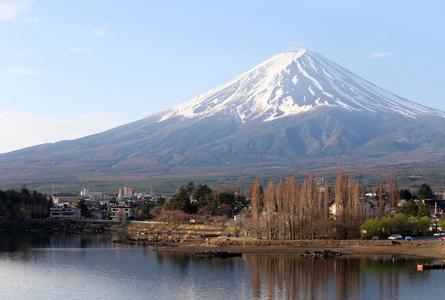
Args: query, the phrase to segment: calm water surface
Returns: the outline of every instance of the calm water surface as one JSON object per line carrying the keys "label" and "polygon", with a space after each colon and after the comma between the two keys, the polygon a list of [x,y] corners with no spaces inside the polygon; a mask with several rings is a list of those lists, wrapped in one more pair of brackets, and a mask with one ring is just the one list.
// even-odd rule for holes
{"label": "calm water surface", "polygon": [[443,292],[442,284],[445,280],[445,271],[439,270],[416,272],[416,262],[431,263],[436,261],[394,256],[346,256],[334,259],[305,259],[298,255],[260,254],[246,254],[239,258],[219,259],[205,259],[191,258],[179,253],[156,252],[150,247],[119,245],[111,243],[116,237],[109,235],[80,235],[8,234],[0,232],[0,299],[187,299],[423,299],[441,299]]}

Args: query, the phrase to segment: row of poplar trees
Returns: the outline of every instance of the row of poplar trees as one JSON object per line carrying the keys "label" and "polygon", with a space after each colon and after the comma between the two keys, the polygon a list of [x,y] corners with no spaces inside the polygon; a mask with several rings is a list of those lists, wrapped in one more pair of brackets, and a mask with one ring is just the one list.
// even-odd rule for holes
{"label": "row of poplar trees", "polygon": [[[281,180],[275,185],[271,180],[264,191],[257,178],[249,190],[251,197],[251,209],[252,217],[250,227],[253,232],[258,238],[277,239],[341,238],[354,238],[360,236],[360,226],[365,218],[365,188],[357,182],[346,176],[341,170],[336,178],[334,188],[330,191],[327,180],[318,180],[311,172],[302,184],[297,183],[295,175],[288,175],[285,181]],[[329,206],[335,201],[335,214],[331,214]]]}

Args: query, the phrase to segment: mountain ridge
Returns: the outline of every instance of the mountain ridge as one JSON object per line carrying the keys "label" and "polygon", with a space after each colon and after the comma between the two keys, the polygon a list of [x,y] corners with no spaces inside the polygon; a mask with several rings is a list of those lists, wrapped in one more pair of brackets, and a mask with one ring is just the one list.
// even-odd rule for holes
{"label": "mountain ridge", "polygon": [[222,85],[201,94],[172,108],[136,121],[93,135],[74,140],[36,146],[0,155],[0,180],[4,183],[31,182],[35,181],[80,182],[91,180],[115,180],[144,179],[173,176],[221,174],[225,176],[235,176],[246,169],[253,173],[274,170],[281,173],[292,172],[296,166],[321,167],[348,161],[348,165],[360,168],[384,163],[393,164],[444,160],[440,149],[445,147],[445,113],[404,99],[374,85],[312,51],[302,51],[280,53]]}
{"label": "mountain ridge", "polygon": [[[318,106],[342,106],[350,110],[391,111],[407,115],[412,117],[418,114],[431,114],[445,117],[445,113],[415,103],[397,96],[372,84],[338,65],[328,60],[317,53],[305,49],[298,51],[293,51],[280,53],[222,85],[201,94],[166,111],[161,118],[159,122],[175,116],[181,116],[187,118],[199,117],[212,114],[222,109],[232,109],[233,114],[238,116],[241,122],[249,118],[251,109],[265,113],[270,112],[264,119],[269,121],[279,117],[297,114]],[[376,105],[371,99],[379,100]],[[319,73],[323,73],[323,77],[320,77]],[[298,83],[304,80],[303,85]],[[322,86],[320,78],[324,81]]]}

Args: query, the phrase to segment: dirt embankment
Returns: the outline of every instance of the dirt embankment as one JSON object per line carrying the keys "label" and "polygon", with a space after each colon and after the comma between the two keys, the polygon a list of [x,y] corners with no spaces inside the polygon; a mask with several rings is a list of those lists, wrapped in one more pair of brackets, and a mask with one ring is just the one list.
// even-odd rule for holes
{"label": "dirt embankment", "polygon": [[169,244],[163,247],[159,247],[157,251],[179,251],[183,252],[214,251],[251,253],[295,253],[300,254],[306,251],[317,251],[330,250],[340,252],[344,254],[372,254],[381,255],[385,254],[394,255],[408,255],[429,258],[434,258],[445,259],[445,244],[442,245],[439,241],[430,241],[408,242],[403,241],[395,245],[389,241],[379,241],[375,242],[358,240],[354,241],[317,240],[313,241],[261,241],[231,240],[219,240],[215,238],[202,242],[182,242]]}
{"label": "dirt embankment", "polygon": [[219,251],[237,253],[298,253],[328,250],[336,251],[346,254],[408,255],[421,257],[445,259],[445,242],[436,240],[399,241],[394,243],[387,240],[374,241],[358,240],[298,240],[294,241],[286,240],[259,240],[252,238],[226,236],[227,232],[224,227],[197,225],[165,225],[149,227],[142,225],[132,224],[128,229],[132,239],[120,242],[143,245],[154,245],[158,251],[176,251],[192,253],[207,251]]}

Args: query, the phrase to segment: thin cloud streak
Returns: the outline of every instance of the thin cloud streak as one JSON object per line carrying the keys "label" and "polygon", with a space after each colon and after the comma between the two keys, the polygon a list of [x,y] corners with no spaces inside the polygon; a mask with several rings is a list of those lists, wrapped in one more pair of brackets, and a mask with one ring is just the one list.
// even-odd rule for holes
{"label": "thin cloud streak", "polygon": [[376,53],[372,53],[367,56],[369,58],[385,58],[387,57],[396,55],[396,53],[394,52],[374,52]]}
{"label": "thin cloud streak", "polygon": [[90,52],[90,50],[85,48],[69,48],[70,51],[75,52]]}
{"label": "thin cloud streak", "polygon": [[6,74],[19,75],[32,76],[38,75],[42,74],[38,71],[30,69],[20,68],[10,68],[12,69],[5,70],[0,72],[0,74]]}
{"label": "thin cloud streak", "polygon": [[0,21],[13,20],[17,18],[21,13],[29,9],[34,2],[34,0],[0,0]]}
{"label": "thin cloud streak", "polygon": [[305,44],[306,43],[296,42],[289,42],[291,43],[287,43],[287,46],[286,51],[295,51],[301,49]]}
{"label": "thin cloud streak", "polygon": [[77,25],[73,26],[85,32],[89,33],[93,33],[93,34],[101,36],[109,34],[104,30],[106,29],[100,28],[89,28],[85,26],[79,25]]}
{"label": "thin cloud streak", "polygon": [[97,35],[106,35],[107,33],[104,29],[100,28],[95,28],[97,29],[91,29],[91,33],[92,32]]}

